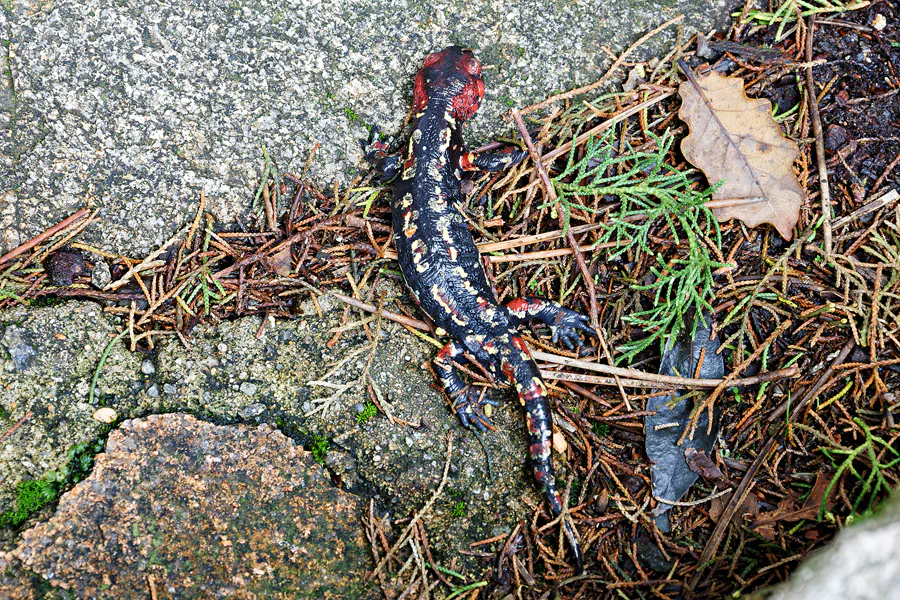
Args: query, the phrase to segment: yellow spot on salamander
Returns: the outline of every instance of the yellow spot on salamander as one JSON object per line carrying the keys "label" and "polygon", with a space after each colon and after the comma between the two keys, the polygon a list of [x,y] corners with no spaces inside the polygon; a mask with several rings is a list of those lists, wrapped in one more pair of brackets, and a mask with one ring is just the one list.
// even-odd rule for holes
{"label": "yellow spot on salamander", "polygon": [[[468,279],[464,279],[463,284],[464,289],[472,296],[478,296],[478,291],[473,287],[471,283]],[[461,267],[456,267],[459,268]]]}
{"label": "yellow spot on salamander", "polygon": [[442,212],[446,209],[448,205],[445,198],[440,192],[440,188],[435,188],[435,195],[432,196],[429,201],[429,208],[436,212]]}

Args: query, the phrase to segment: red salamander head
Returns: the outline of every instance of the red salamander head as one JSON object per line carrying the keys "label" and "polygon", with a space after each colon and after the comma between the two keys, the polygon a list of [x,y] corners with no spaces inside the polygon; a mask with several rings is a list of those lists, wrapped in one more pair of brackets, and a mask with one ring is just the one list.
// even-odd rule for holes
{"label": "red salamander head", "polygon": [[456,46],[452,46],[426,56],[422,67],[416,74],[414,89],[414,112],[422,111],[430,99],[450,99],[451,115],[459,121],[466,121],[477,111],[484,96],[484,85],[481,75],[481,64],[474,56],[470,50]]}

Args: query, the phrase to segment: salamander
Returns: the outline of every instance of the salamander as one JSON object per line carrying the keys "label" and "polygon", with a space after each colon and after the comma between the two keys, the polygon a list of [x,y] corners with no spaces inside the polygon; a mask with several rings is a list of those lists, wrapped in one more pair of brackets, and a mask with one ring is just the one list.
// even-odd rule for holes
{"label": "salamander", "polygon": [[[484,408],[498,404],[461,379],[456,366],[466,355],[480,364],[494,379],[512,384],[524,409],[533,474],[554,517],[564,512],[551,461],[552,419],[547,389],[527,346],[515,329],[524,322],[535,318],[551,328],[553,342],[562,341],[569,349],[583,344],[579,332],[596,335],[585,316],[551,301],[532,297],[517,299],[501,306],[495,300],[471,232],[462,216],[462,171],[499,171],[520,162],[528,154],[513,147],[494,152],[477,154],[464,150],[462,127],[477,111],[485,93],[480,64],[471,51],[453,46],[427,56],[414,81],[412,134],[399,154],[388,155],[389,143],[379,141],[377,132],[365,147],[367,159],[376,164],[384,181],[396,178],[392,199],[393,240],[397,250],[401,272],[418,305],[450,339],[432,361],[442,385],[462,423],[483,430],[492,424]],[[571,523],[565,519],[566,534],[571,545],[578,573],[582,571],[581,555]]]}

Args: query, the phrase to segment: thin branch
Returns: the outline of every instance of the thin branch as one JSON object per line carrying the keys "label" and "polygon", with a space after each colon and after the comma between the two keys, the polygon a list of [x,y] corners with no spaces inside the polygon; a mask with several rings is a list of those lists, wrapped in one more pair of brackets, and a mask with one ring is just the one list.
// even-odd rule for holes
{"label": "thin branch", "polygon": [[71,225],[85,217],[89,214],[89,209],[83,208],[52,227],[51,227],[32,239],[0,257],[0,265],[4,264],[26,252],[30,249],[45,241]]}

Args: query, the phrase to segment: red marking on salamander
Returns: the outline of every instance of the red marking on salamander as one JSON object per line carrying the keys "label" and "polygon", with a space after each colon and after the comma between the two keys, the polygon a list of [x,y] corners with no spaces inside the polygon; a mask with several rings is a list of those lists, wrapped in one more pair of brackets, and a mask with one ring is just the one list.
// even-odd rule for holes
{"label": "red marking on salamander", "polygon": [[414,113],[419,113],[424,110],[427,105],[429,98],[425,88],[425,84],[424,77],[420,75],[416,77],[414,84],[413,107]]}
{"label": "red marking on salamander", "polygon": [[528,356],[532,356],[529,349],[522,338],[518,336],[512,336],[511,342],[514,347],[519,350],[525,352]]}
{"label": "red marking on salamander", "polygon": [[475,86],[466,88],[463,93],[453,98],[451,115],[455,118],[461,120],[467,120],[477,111],[484,96],[484,83],[480,79]]}
{"label": "red marking on salamander", "polygon": [[449,345],[446,345],[437,353],[436,358],[437,359],[444,362],[448,361],[451,357],[451,350]]}
{"label": "red marking on salamander", "polygon": [[523,298],[513,300],[506,305],[510,310],[517,312],[524,312],[528,310],[529,304],[527,300]]}

